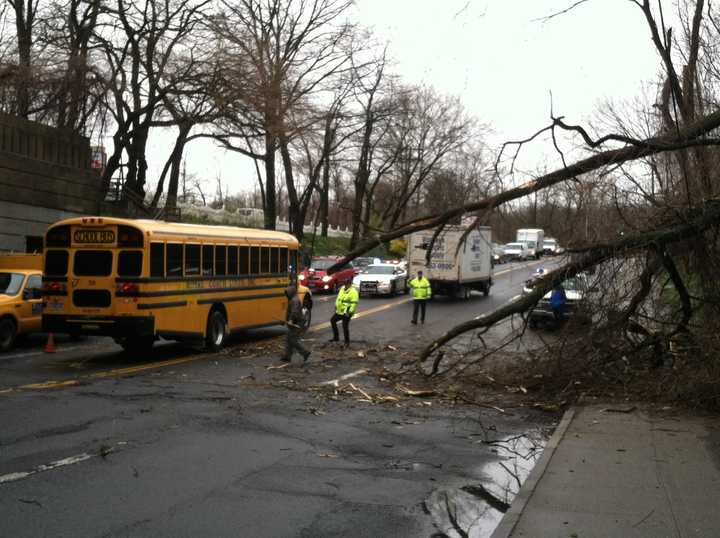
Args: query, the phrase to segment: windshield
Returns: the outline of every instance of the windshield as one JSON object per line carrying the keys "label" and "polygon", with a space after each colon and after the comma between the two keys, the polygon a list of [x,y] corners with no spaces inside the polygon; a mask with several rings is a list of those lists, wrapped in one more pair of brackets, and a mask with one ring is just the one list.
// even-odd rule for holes
{"label": "windshield", "polygon": [[335,260],[313,260],[310,266],[311,269],[320,270],[325,270],[330,267],[335,263]]}
{"label": "windshield", "polygon": [[563,282],[563,286],[566,291],[581,291],[584,287],[582,279],[576,278],[571,278]]}
{"label": "windshield", "polygon": [[386,275],[393,274],[396,269],[394,266],[369,266],[365,271],[366,274],[381,274]]}
{"label": "windshield", "polygon": [[552,240],[544,240],[543,244],[546,246],[554,246],[556,243],[556,241]]}
{"label": "windshield", "polygon": [[11,296],[16,295],[20,291],[24,278],[24,274],[2,272],[0,275],[0,294]]}
{"label": "windshield", "polygon": [[504,246],[506,247],[503,248],[510,249],[522,249],[523,247],[524,246],[520,243],[510,243]]}

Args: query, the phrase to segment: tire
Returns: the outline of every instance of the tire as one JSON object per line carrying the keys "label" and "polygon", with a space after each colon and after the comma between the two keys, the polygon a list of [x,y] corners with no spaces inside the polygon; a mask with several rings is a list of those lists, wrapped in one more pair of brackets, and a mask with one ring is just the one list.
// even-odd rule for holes
{"label": "tire", "polygon": [[141,337],[132,337],[115,339],[116,343],[122,347],[125,353],[134,355],[137,354],[149,353],[151,351],[154,344],[154,336],[143,336]]}
{"label": "tire", "polygon": [[485,283],[483,286],[482,292],[485,297],[489,296],[490,290],[490,285],[489,283]]}
{"label": "tire", "polygon": [[396,284],[394,281],[391,286],[390,294],[389,292],[390,297],[395,297],[397,294],[397,289]]}
{"label": "tire", "polygon": [[301,331],[301,334],[305,334],[309,328],[311,324],[312,318],[312,308],[308,307],[309,306],[304,305],[302,309],[303,311],[304,319]]}
{"label": "tire", "polygon": [[207,323],[206,336],[205,340],[207,349],[214,352],[221,350],[223,347],[227,338],[227,323],[224,315],[219,310],[214,310],[209,314]]}
{"label": "tire", "polygon": [[470,288],[468,287],[463,287],[463,298],[464,300],[468,300],[471,298],[472,292]]}
{"label": "tire", "polygon": [[0,319],[0,352],[5,352],[11,350],[14,346],[17,336],[17,327],[14,321],[9,318]]}

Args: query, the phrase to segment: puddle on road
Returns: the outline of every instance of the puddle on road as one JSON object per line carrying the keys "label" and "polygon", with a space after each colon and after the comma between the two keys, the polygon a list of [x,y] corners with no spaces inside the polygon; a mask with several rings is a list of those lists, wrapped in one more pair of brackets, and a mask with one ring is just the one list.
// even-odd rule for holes
{"label": "puddle on road", "polygon": [[548,437],[545,432],[539,430],[495,440],[478,441],[479,445],[496,453],[498,458],[483,464],[475,473],[483,478],[479,481],[454,488],[450,487],[436,489],[425,502],[425,507],[439,532],[433,536],[449,538],[480,538],[489,537],[495,529],[541,455]]}

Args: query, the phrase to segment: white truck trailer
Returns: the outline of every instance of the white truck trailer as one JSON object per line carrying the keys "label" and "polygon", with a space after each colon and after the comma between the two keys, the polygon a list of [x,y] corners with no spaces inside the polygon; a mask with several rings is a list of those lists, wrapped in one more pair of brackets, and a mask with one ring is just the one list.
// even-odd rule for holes
{"label": "white truck trailer", "polygon": [[544,233],[543,229],[517,229],[516,241],[528,244],[529,249],[534,252],[533,256],[538,259],[542,256],[543,252]]}
{"label": "white truck trailer", "polygon": [[409,279],[414,278],[420,269],[430,281],[433,295],[449,295],[458,297],[469,298],[472,290],[481,291],[487,296],[493,283],[492,276],[493,271],[492,254],[492,233],[490,227],[482,227],[472,230],[458,250],[458,245],[466,229],[460,226],[447,226],[436,239],[431,253],[429,266],[427,263],[427,252],[433,236],[433,231],[423,231],[414,233],[409,236],[408,245]]}

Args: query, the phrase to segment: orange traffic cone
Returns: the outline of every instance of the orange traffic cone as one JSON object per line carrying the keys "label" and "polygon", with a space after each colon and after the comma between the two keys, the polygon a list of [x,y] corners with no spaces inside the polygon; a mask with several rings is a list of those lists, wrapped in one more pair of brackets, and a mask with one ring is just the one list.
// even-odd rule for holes
{"label": "orange traffic cone", "polygon": [[44,351],[46,353],[55,353],[56,349],[54,340],[54,336],[52,332],[50,333],[49,333],[47,342],[45,346]]}

